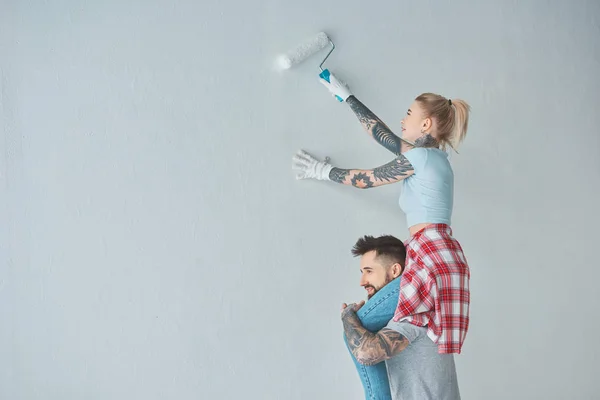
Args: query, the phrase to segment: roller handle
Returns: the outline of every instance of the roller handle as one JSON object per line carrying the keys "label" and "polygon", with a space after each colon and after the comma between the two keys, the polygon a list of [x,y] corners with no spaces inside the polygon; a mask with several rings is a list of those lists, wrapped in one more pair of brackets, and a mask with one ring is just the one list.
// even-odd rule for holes
{"label": "roller handle", "polygon": [[[328,69],[324,69],[319,75],[320,77],[329,83],[331,83],[330,76],[331,75],[329,70]],[[344,101],[340,96],[336,95],[335,94],[336,99],[340,102],[342,102]]]}

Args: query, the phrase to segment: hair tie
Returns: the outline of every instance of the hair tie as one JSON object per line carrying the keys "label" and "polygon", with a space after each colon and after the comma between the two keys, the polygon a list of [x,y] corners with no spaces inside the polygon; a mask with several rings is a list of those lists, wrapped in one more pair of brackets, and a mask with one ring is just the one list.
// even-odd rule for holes
{"label": "hair tie", "polygon": [[451,99],[449,99],[449,104],[451,107],[452,104]]}

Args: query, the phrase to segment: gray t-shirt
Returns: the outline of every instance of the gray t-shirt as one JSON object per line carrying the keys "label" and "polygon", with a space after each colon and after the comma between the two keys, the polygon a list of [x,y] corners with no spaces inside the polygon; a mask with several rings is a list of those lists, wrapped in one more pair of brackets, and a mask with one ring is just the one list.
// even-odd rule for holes
{"label": "gray t-shirt", "polygon": [[460,396],[453,354],[439,354],[437,346],[427,335],[427,327],[419,327],[404,321],[396,322],[390,321],[386,327],[398,332],[407,338],[410,343],[401,353],[386,361],[386,365],[393,400],[460,400]]}

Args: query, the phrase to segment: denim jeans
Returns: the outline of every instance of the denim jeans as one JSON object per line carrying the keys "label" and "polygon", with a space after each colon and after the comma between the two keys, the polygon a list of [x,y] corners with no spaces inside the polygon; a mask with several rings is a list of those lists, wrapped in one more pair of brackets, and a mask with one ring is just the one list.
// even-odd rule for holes
{"label": "denim jeans", "polygon": [[[357,313],[358,318],[366,329],[374,333],[385,327],[392,318],[398,303],[400,280],[400,276],[386,285],[377,292],[365,303]],[[359,363],[351,352],[349,353],[355,365],[363,386],[366,400],[391,400],[391,394],[385,361],[371,366],[366,366]],[[349,351],[350,351],[345,333],[344,340]]]}

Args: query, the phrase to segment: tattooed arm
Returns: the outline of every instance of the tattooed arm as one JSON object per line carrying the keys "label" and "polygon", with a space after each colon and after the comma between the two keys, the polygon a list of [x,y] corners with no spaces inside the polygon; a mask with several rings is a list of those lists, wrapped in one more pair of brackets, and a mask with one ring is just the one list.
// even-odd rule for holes
{"label": "tattooed arm", "polygon": [[398,332],[388,328],[384,328],[376,333],[372,333],[363,327],[352,306],[347,306],[342,313],[342,318],[344,330],[350,350],[359,363],[365,365],[373,365],[391,358],[405,349],[409,344],[409,340]]}
{"label": "tattooed arm", "polygon": [[347,185],[351,185],[358,188],[365,189],[393,183],[403,180],[410,176],[414,173],[414,169],[406,157],[401,154],[395,159],[384,165],[371,170],[351,169],[345,169],[333,167],[329,173],[329,180]]}
{"label": "tattooed arm", "polygon": [[356,115],[364,128],[376,141],[394,154],[399,155],[403,152],[415,147],[408,143],[392,132],[390,128],[382,121],[370,110],[352,94],[346,101],[349,105],[351,109]]}

